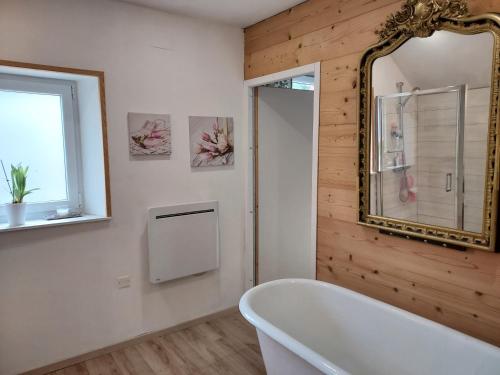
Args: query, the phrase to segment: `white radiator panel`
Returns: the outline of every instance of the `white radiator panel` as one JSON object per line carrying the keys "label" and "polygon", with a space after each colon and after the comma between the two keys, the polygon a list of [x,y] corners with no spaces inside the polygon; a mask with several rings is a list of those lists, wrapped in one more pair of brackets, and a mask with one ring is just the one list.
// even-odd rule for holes
{"label": "white radiator panel", "polygon": [[212,270],[217,269],[219,265],[218,207],[218,201],[205,202],[179,205],[149,209],[148,231],[149,247],[149,262],[150,282],[158,283]]}

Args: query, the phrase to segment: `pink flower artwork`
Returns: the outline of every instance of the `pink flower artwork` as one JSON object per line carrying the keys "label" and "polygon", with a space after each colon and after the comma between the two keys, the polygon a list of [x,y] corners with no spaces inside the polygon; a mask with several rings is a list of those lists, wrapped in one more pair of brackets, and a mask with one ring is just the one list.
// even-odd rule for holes
{"label": "pink flower artwork", "polygon": [[192,167],[228,166],[234,164],[234,146],[233,119],[228,117],[207,117],[191,116],[189,119],[191,162]]}
{"label": "pink flower artwork", "polygon": [[134,113],[128,113],[129,137],[129,147],[131,155],[162,155],[170,157],[171,153],[171,138],[170,115],[165,115]]}

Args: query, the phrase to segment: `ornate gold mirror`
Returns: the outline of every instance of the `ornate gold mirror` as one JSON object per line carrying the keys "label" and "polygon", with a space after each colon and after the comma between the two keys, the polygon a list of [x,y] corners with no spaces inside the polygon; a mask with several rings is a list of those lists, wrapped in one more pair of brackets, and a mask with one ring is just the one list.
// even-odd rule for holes
{"label": "ornate gold mirror", "polygon": [[471,247],[494,251],[495,244],[500,158],[499,82],[500,78],[500,14],[488,14],[472,17],[467,14],[467,3],[463,0],[407,0],[400,11],[390,16],[381,30],[377,31],[380,41],[365,52],[360,62],[359,122],[359,223],[380,229],[381,231],[446,246]]}

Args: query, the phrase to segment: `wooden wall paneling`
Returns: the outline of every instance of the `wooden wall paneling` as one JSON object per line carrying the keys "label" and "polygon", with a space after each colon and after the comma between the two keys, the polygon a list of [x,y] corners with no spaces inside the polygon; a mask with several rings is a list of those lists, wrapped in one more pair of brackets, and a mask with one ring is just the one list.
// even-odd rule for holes
{"label": "wooden wall paneling", "polygon": [[362,0],[342,0],[335,2],[328,0],[310,0],[312,1],[302,3],[273,17],[267,19],[247,29],[245,33],[245,49],[246,53],[251,53],[310,33],[317,30],[349,19],[390,4],[401,3],[401,0],[374,0],[370,1]]}
{"label": "wooden wall paneling", "polygon": [[336,219],[318,217],[318,279],[332,282],[369,295],[496,344],[500,344],[500,307],[498,263],[492,263],[490,253],[470,250],[464,253],[419,243],[412,243],[403,239],[387,237],[372,230],[367,230],[355,224]]}
{"label": "wooden wall paneling", "polygon": [[[245,53],[251,53],[312,32],[324,27],[349,19],[390,4],[397,3],[402,4],[403,0],[340,0],[336,1],[326,0],[309,0],[251,26],[245,30]],[[472,14],[477,14],[490,11],[499,11],[500,6],[497,0],[469,0],[469,9]]]}
{"label": "wooden wall paneling", "polygon": [[497,0],[468,0],[469,10],[471,14],[477,14],[477,15],[482,13],[493,12],[500,13],[500,2]]}
{"label": "wooden wall paneling", "polygon": [[356,148],[356,143],[357,139],[356,136],[357,128],[356,124],[352,123],[342,124],[325,125],[322,130],[322,137],[319,141],[319,147],[332,148],[334,147],[339,148],[350,148],[348,149]]}
{"label": "wooden wall paneling", "polygon": [[[357,86],[358,64],[362,52],[378,39],[373,32],[389,14],[399,9],[403,1],[379,0],[370,1],[346,0],[309,0],[293,8],[245,29],[245,75],[247,79],[314,62],[321,61],[321,76],[318,187],[318,233],[317,278],[343,286],[392,304],[500,346],[500,254],[471,250],[461,252],[380,234],[375,230],[357,225],[357,116]],[[472,14],[500,11],[500,2],[496,0],[469,0],[469,8]]]}
{"label": "wooden wall paneling", "polygon": [[331,59],[362,51],[364,47],[374,43],[377,39],[374,31],[380,24],[384,22],[388,14],[397,11],[400,7],[399,2],[389,5],[348,20],[331,25],[304,35],[252,53],[247,53],[247,60],[245,64],[245,75],[247,79],[319,61]]}
{"label": "wooden wall paneling", "polygon": [[[245,78],[249,79],[298,66],[339,56],[337,53],[348,54],[350,48],[357,48],[362,51],[377,39],[373,32],[383,23],[388,15],[401,7],[402,1],[386,0],[374,0],[370,1],[358,0],[312,0],[300,4],[291,11],[286,11],[245,29]],[[500,6],[497,0],[474,0],[469,2],[469,7],[474,15],[485,12],[500,12]],[[350,13],[344,13],[347,17],[330,17],[321,8],[335,9],[342,14],[342,9],[347,6],[351,9]],[[293,33],[289,30],[297,23],[301,24],[302,32]],[[253,46],[254,40],[260,38],[264,40],[257,46]]]}

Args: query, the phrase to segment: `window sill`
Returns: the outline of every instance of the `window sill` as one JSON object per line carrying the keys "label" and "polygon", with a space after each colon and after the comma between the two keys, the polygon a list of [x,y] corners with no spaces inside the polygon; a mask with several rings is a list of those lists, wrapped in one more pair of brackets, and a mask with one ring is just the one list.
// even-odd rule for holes
{"label": "window sill", "polygon": [[14,227],[10,227],[7,223],[0,223],[0,233],[26,230],[67,225],[92,222],[109,221],[111,220],[111,217],[92,215],[82,215],[84,216],[73,218],[62,219],[54,220],[32,220],[28,221],[23,225]]}

